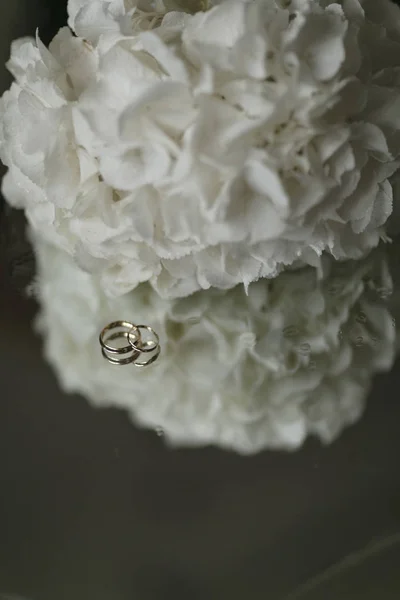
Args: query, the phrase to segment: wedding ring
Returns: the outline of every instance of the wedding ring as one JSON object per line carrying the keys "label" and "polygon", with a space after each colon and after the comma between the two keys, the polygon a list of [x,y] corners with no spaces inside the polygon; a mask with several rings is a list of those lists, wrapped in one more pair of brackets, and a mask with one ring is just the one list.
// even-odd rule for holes
{"label": "wedding ring", "polygon": [[[109,355],[110,352],[116,354],[118,349],[107,350],[104,346],[101,350],[103,357],[108,360],[111,364],[121,366],[134,363],[140,355],[140,351],[135,351],[130,345],[131,356],[124,358],[115,358]],[[106,339],[106,341],[111,341],[115,339],[128,338],[129,332],[125,331],[126,332],[117,332],[109,335]],[[123,354],[126,354],[126,346],[122,349],[124,350]]]}
{"label": "wedding ring", "polygon": [[[153,355],[147,360],[143,362],[135,359],[133,364],[139,368],[148,366],[154,363],[159,357],[161,350],[159,337],[152,327],[145,325],[138,325],[137,328],[139,331],[139,339],[133,339],[132,332],[128,332],[128,340],[134,350],[140,352],[140,354],[153,353]],[[153,339],[147,340],[144,341],[141,334],[142,330],[150,333]]]}
{"label": "wedding ring", "polygon": [[161,351],[161,347],[159,346],[155,349],[155,354],[148,359],[147,361],[143,362],[139,362],[139,361],[135,359],[133,363],[134,366],[139,367],[144,367],[148,366],[152,364],[157,360],[159,356]]}
{"label": "wedding ring", "polygon": [[[139,331],[139,336],[136,336],[136,339],[131,339],[134,337],[131,335],[132,331],[128,332],[128,340],[130,344],[133,349],[144,353],[151,352],[155,351],[160,346],[159,341],[159,337],[155,331],[150,326],[142,325],[138,325],[135,329]],[[152,335],[154,339],[143,342],[141,334],[141,330],[145,330]]]}
{"label": "wedding ring", "polygon": [[[128,321],[119,320],[111,323],[104,327],[99,336],[99,340],[103,357],[109,362],[114,365],[123,365],[132,364],[139,368],[148,366],[154,363],[159,357],[161,350],[159,336],[152,327],[145,325],[136,325]],[[128,340],[128,345],[120,346],[108,344],[114,340],[120,340],[123,339]],[[142,354],[150,354],[150,357],[144,361],[139,360]],[[146,332],[149,339],[142,339],[142,332]],[[115,355],[125,355],[124,358],[116,358]]]}
{"label": "wedding ring", "polygon": [[[131,322],[120,320],[111,323],[104,327],[99,336],[99,341],[102,348],[104,350],[111,354],[126,354],[132,352],[131,338],[135,335],[136,341],[140,341],[140,330],[133,324]],[[119,348],[115,346],[111,346],[107,344],[107,341],[120,338],[128,338],[129,344]],[[117,329],[122,331],[116,332],[110,335],[106,335],[110,332]],[[124,333],[128,334],[124,335]],[[128,337],[129,333],[130,337]]]}

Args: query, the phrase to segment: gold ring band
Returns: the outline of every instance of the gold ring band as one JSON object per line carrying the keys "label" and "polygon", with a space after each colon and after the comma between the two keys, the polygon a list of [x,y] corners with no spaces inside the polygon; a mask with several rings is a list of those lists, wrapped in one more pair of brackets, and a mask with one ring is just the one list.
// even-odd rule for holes
{"label": "gold ring band", "polygon": [[[159,357],[161,350],[159,336],[152,327],[145,325],[136,325],[128,321],[120,320],[111,323],[104,327],[99,335],[99,339],[102,355],[110,364],[121,366],[131,364],[140,368],[148,366],[154,363]],[[122,338],[127,339],[130,344],[120,347],[107,343]],[[146,331],[151,334],[153,339],[145,340],[142,339],[141,331]],[[148,360],[142,362],[138,360],[142,354],[150,354]],[[116,358],[115,355],[129,355],[124,358]]]}
{"label": "gold ring band", "polygon": [[[133,324],[131,322],[120,320],[111,323],[104,327],[99,336],[99,340],[101,347],[109,353],[114,354],[126,354],[132,351],[132,346],[130,340],[131,338],[127,335],[123,335],[124,332],[119,332],[119,336],[115,333],[110,336],[105,337],[107,333],[108,333],[115,329],[119,329],[124,328],[130,331],[125,333],[132,335],[134,331],[136,336],[136,340],[140,341],[141,338],[139,329]],[[128,338],[129,344],[121,348],[117,348],[113,346],[109,346],[106,342],[112,339],[116,339],[119,337],[123,337]]]}
{"label": "gold ring band", "polygon": [[157,360],[159,356],[161,351],[161,347],[158,345],[159,346],[155,349],[156,353],[152,356],[145,362],[139,362],[138,363],[136,359],[133,363],[133,365],[140,368],[149,366]]}
{"label": "gold ring band", "polygon": [[[101,349],[103,357],[107,359],[111,364],[116,365],[125,365],[133,363],[140,356],[140,352],[134,350],[131,346],[131,356],[126,358],[122,358],[118,359],[108,355],[111,353],[117,353],[106,349],[106,348],[102,347]],[[121,337],[128,338],[129,332],[116,332],[108,336],[106,341],[112,341],[110,340],[121,338]]]}
{"label": "gold ring band", "polygon": [[[131,335],[132,332],[128,332],[128,340],[130,344],[133,349],[144,353],[156,351],[160,345],[159,341],[159,337],[152,327],[144,325],[137,325],[136,328],[139,332],[139,338],[132,342]],[[145,330],[151,333],[154,337],[155,341],[150,340],[143,343],[140,332],[141,330]]]}

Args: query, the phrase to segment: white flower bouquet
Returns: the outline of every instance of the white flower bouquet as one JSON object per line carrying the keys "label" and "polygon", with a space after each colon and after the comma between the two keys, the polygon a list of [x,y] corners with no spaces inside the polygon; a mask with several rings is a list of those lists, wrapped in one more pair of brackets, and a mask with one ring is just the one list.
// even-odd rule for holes
{"label": "white flower bouquet", "polygon": [[[373,293],[377,278],[391,286],[381,243],[387,242],[394,200],[392,180],[400,165],[400,9],[386,0],[225,0],[208,5],[180,4],[167,0],[69,0],[69,21],[46,49],[38,37],[13,43],[8,67],[16,80],[0,101],[0,157],[8,168],[2,191],[11,205],[25,210],[39,262],[40,329],[45,337],[46,352],[66,389],[80,391],[97,404],[113,404],[127,408],[145,426],[162,426],[170,442],[189,444],[217,443],[247,454],[265,448],[297,448],[310,432],[328,442],[360,415],[372,373],[392,367],[395,351],[395,334],[388,309]],[[129,368],[116,371],[102,360],[95,337],[107,319],[118,319],[123,314],[153,324],[163,343],[163,360],[141,372]]]}

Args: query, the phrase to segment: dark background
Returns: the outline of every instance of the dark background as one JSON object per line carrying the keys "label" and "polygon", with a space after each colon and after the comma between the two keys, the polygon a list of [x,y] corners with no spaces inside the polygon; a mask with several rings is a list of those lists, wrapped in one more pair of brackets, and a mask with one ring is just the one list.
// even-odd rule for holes
{"label": "dark background", "polygon": [[[23,298],[20,291],[28,280],[34,266],[17,232],[10,232],[10,218],[0,213],[2,231],[0,285],[0,594],[13,593],[37,600],[279,600],[303,582],[317,575],[350,553],[400,532],[400,401],[400,368],[376,379],[364,419],[327,449],[312,440],[299,452],[292,454],[265,452],[249,459],[216,449],[169,450],[155,433],[135,429],[123,412],[91,409],[83,398],[61,395],[51,372],[42,359],[40,341],[29,329],[36,308],[34,303]],[[380,557],[367,560],[365,567],[307,597],[321,600],[396,599],[400,597],[400,545],[394,546]],[[45,42],[66,22],[64,4],[41,0],[0,1],[0,64],[8,58],[10,39],[34,32],[37,25]],[[1,67],[0,86],[3,91],[11,80]],[[19,249],[13,256],[12,244]]]}

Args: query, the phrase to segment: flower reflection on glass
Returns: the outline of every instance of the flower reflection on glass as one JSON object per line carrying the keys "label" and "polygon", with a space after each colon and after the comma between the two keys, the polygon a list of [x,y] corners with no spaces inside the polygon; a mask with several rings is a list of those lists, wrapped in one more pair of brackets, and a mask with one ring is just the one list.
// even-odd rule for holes
{"label": "flower reflection on glass", "polygon": [[[9,169],[2,188],[10,204],[25,208],[32,227],[43,237],[71,254],[85,270],[98,274],[107,295],[123,295],[147,280],[164,298],[183,297],[197,290],[213,287],[228,289],[278,274],[285,266],[319,265],[323,250],[337,258],[361,258],[385,236],[385,224],[392,211],[391,177],[398,166],[400,139],[396,134],[400,104],[400,84],[397,75],[400,52],[399,9],[386,0],[360,0],[225,1],[196,14],[176,10],[183,2],[136,2],[132,0],[69,0],[69,28],[60,29],[47,51],[39,39],[15,41],[8,66],[16,80],[1,101],[0,156]],[[202,3],[186,2],[193,9]]]}
{"label": "flower reflection on glass", "polygon": [[[396,331],[388,308],[393,286],[382,244],[398,231],[399,203],[392,190],[399,186],[400,126],[400,9],[387,0],[357,0],[217,0],[69,0],[68,21],[46,49],[39,38],[14,41],[8,66],[16,81],[0,100],[0,157],[8,168],[2,191],[11,205],[25,209],[38,258],[39,276],[33,287],[42,305],[38,326],[44,337],[46,353],[65,390],[81,392],[94,404],[124,407],[134,420],[158,432],[171,444],[200,445],[215,444],[247,454],[266,448],[297,449],[311,433],[327,444],[361,415],[373,374],[392,368],[396,346]],[[97,338],[104,325],[123,319],[154,325],[163,348],[162,358],[148,369],[115,371],[98,353]]]}
{"label": "flower reflection on glass", "polygon": [[[378,249],[362,261],[352,261],[344,268],[328,256],[324,257],[320,280],[315,269],[308,267],[279,275],[274,281],[262,280],[249,286],[248,296],[241,285],[229,291],[214,290],[202,291],[184,299],[163,299],[146,283],[120,298],[110,299],[105,295],[97,278],[82,271],[67,254],[36,241],[39,266],[41,314],[37,325],[44,336],[46,356],[55,369],[63,388],[69,392],[81,392],[96,406],[116,406],[126,409],[135,421],[158,432],[162,431],[167,442],[178,445],[198,445],[215,444],[247,454],[266,448],[297,449],[309,434],[316,435],[326,444],[334,440],[344,427],[356,421],[361,416],[373,374],[392,368],[395,354],[395,333],[389,309],[376,292],[376,286],[392,287],[384,251]],[[116,371],[98,353],[98,333],[104,323],[115,320],[121,315],[130,315],[139,322],[145,318],[157,329],[163,349],[163,358],[148,370],[139,372],[129,368]],[[329,292],[333,278],[339,284],[334,298]]]}

